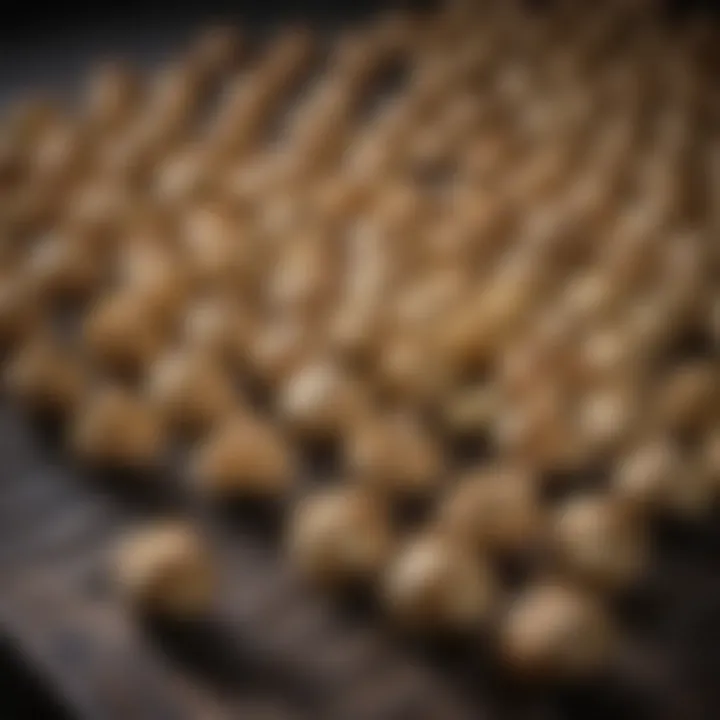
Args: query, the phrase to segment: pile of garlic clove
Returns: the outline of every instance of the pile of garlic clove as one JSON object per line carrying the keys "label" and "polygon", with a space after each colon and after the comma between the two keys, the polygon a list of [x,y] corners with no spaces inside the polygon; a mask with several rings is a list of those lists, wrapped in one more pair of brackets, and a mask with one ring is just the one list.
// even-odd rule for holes
{"label": "pile of garlic clove", "polygon": [[[720,102],[705,51],[712,38],[693,27],[665,26],[644,3],[611,2],[575,10],[569,3],[531,13],[521,2],[452,2],[425,14],[389,13],[335,38],[328,49],[309,28],[287,27],[256,48],[230,28],[212,29],[150,77],[117,63],[93,70],[82,105],[69,110],[35,97],[7,113],[0,127],[0,327],[6,393],[22,407],[62,417],[72,453],[95,468],[160,469],[173,443],[189,447],[193,489],[216,500],[261,497],[289,501],[288,556],[301,572],[325,590],[359,582],[372,586],[391,617],[410,630],[492,636],[501,658],[520,673],[582,675],[613,661],[619,635],[607,599],[640,582],[651,557],[653,520],[664,513],[695,520],[711,509],[720,493],[720,356],[718,347],[720,295]],[[206,552],[191,528],[163,527],[143,533],[120,552],[119,579],[135,601],[181,612],[207,606],[213,591]],[[330,488],[308,490],[302,479],[301,450],[318,441],[337,444],[341,461]],[[504,587],[498,566],[510,555],[529,566],[522,590]],[[395,522],[395,508],[409,501],[424,502],[428,512],[410,529]],[[599,467],[604,479],[590,489],[586,481]],[[459,441],[473,457],[459,457]]]}

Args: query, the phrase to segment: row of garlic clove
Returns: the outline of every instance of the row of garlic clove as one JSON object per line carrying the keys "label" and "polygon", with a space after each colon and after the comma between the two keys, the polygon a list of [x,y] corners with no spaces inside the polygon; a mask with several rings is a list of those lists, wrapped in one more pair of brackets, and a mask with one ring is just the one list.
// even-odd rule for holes
{"label": "row of garlic clove", "polygon": [[[339,442],[346,468],[365,482],[399,495],[432,493],[444,485],[453,458],[443,439],[415,414],[406,410],[384,411],[369,392],[369,387],[329,362],[307,363],[280,386],[275,400],[275,422],[250,406],[231,371],[205,348],[191,345],[163,352],[151,365],[138,389],[92,379],[93,362],[84,364],[48,332],[33,337],[8,360],[5,376],[7,391],[31,410],[68,418],[71,426],[88,426],[111,447],[93,449],[91,440],[83,452],[106,462],[153,467],[163,460],[165,446],[172,435],[220,447],[216,473],[240,484],[250,473],[243,465],[243,434],[266,436],[268,441],[248,443],[257,459],[248,462],[276,468],[271,482],[287,488],[293,480],[293,445],[329,441]],[[623,464],[647,454],[659,467],[668,466],[665,477],[656,469],[657,478],[617,480],[622,492],[653,502],[653,495],[666,493],[675,482],[678,495],[713,497],[712,449],[716,443],[717,371],[714,364],[696,362],[674,369],[654,391],[645,420],[630,407],[609,403],[594,408],[595,414],[575,416],[563,413],[562,396],[542,395],[534,407],[527,398],[508,399],[506,408],[484,387],[474,395],[462,389],[446,422],[449,434],[477,433],[496,427],[494,446],[504,460],[532,468],[539,474],[568,470],[579,477],[594,463],[611,457],[614,476],[621,477]],[[131,438],[146,427],[144,443]],[[689,433],[696,447],[682,447]],[[226,341],[234,336],[222,332],[216,339]]]}
{"label": "row of garlic clove", "polygon": [[[362,487],[340,486],[306,497],[295,509],[287,536],[289,556],[299,571],[321,587],[336,588],[359,583],[377,584],[384,607],[397,623],[411,631],[459,633],[471,638],[490,633],[504,661],[521,674],[573,677],[598,670],[617,660],[622,647],[617,630],[599,598],[607,593],[614,594],[640,580],[649,561],[650,539],[646,523],[649,499],[658,502],[683,492],[682,466],[674,465],[667,446],[648,446],[624,463],[617,478],[617,495],[584,493],[570,498],[548,514],[538,503],[536,480],[528,473],[507,468],[485,469],[462,479],[443,502],[435,524],[407,538],[398,538],[391,525],[386,499]],[[120,547],[118,557],[119,581],[132,600],[147,610],[184,614],[207,611],[212,596],[212,561],[196,535],[186,527],[155,528]],[[525,589],[513,596],[504,591],[491,562],[496,555],[528,547],[550,553],[541,571]],[[719,442],[717,437],[707,452],[713,460],[717,479]],[[652,487],[652,498],[644,493]]]}
{"label": "row of garlic clove", "polygon": [[[578,586],[551,577],[539,579],[514,596],[503,596],[490,567],[448,537],[440,534],[427,534],[405,543],[382,573],[381,594],[383,605],[393,619],[408,631],[461,633],[471,644],[489,640],[496,648],[501,661],[516,674],[538,678],[572,679],[601,671],[616,662],[621,651],[618,631],[595,596]],[[112,563],[116,583],[129,604],[141,612],[164,616],[190,618],[211,612],[220,582],[209,543],[193,528],[183,523],[164,523],[131,534],[117,546]],[[348,520],[360,519],[366,527],[378,517],[367,495],[327,495],[324,507],[315,506],[316,522],[323,522],[322,515],[342,510]],[[387,554],[386,538],[373,534],[351,548],[346,545],[347,558],[353,557],[355,570],[367,570],[367,563],[379,553]],[[298,552],[306,552],[300,538],[295,536]],[[574,642],[581,635],[584,643]]]}

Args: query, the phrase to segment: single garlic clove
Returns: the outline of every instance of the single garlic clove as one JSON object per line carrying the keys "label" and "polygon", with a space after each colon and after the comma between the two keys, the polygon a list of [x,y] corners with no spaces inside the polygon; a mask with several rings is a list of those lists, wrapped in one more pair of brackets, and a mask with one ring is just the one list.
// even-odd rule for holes
{"label": "single garlic clove", "polygon": [[217,290],[219,286],[228,285],[230,290],[241,281],[249,281],[248,274],[254,267],[252,255],[247,242],[247,229],[234,214],[220,203],[207,203],[190,209],[185,217],[181,234],[182,246],[189,266],[199,282],[207,284],[211,290]]}
{"label": "single garlic clove", "polygon": [[91,128],[104,132],[110,131],[114,132],[126,122],[136,107],[141,95],[138,80],[129,69],[117,63],[107,63],[94,68],[90,77],[87,90],[86,111],[87,119]]}
{"label": "single garlic clove", "polygon": [[443,417],[445,425],[454,435],[481,434],[489,430],[498,411],[500,398],[497,390],[492,383],[482,383],[471,386],[464,386],[448,395],[443,402]]}
{"label": "single garlic clove", "polygon": [[35,180],[39,184],[46,184],[61,189],[76,177],[82,168],[87,156],[87,146],[80,127],[67,123],[59,123],[46,131],[40,138],[33,150],[31,162],[31,171]]}
{"label": "single garlic clove", "polygon": [[566,584],[544,582],[527,590],[512,603],[501,627],[499,645],[502,660],[509,670],[521,676],[533,678],[568,679],[589,677],[601,672],[613,661],[617,647],[617,635],[610,620],[595,598]]}
{"label": "single garlic clove", "polygon": [[249,415],[235,414],[228,417],[211,432],[196,449],[192,462],[193,474],[201,491],[219,499],[248,498],[278,498],[291,487],[293,480],[293,461],[292,452],[282,437],[268,421]]}
{"label": "single garlic clove", "polygon": [[247,362],[249,345],[255,329],[254,319],[243,305],[225,296],[210,296],[201,298],[186,309],[182,328],[183,336],[187,344],[215,358],[226,361],[233,367],[243,367]]}
{"label": "single garlic clove", "polygon": [[371,413],[361,417],[346,439],[347,462],[360,484],[392,496],[412,496],[430,493],[437,489],[441,481],[444,457],[433,438],[420,423],[409,416],[400,414],[386,416]]}
{"label": "single garlic clove", "polygon": [[311,189],[311,202],[314,209],[331,227],[342,227],[352,219],[361,210],[364,199],[364,193],[362,188],[348,178],[331,176],[327,178],[319,180],[317,185]]}
{"label": "single garlic clove", "polygon": [[142,116],[120,132],[119,137],[114,134],[99,141],[97,155],[98,171],[108,180],[114,183],[121,183],[134,188],[145,187],[155,162],[162,154],[161,150],[152,134],[154,130],[151,123]]}
{"label": "single garlic clove", "polygon": [[274,266],[271,270],[267,289],[268,301],[271,307],[282,311],[289,308],[296,312],[300,309],[310,312],[323,311],[332,297],[335,273],[330,249],[324,246],[323,241],[314,237],[309,239],[295,238],[288,247],[284,247]]}
{"label": "single garlic clove", "polygon": [[524,466],[533,467],[541,472],[560,472],[575,471],[588,460],[584,439],[572,417],[564,388],[557,389],[553,378],[540,374],[537,379],[538,384],[532,387],[511,405],[503,405],[493,424],[492,432],[494,440],[507,458]]}
{"label": "single garlic clove", "polygon": [[110,177],[93,177],[72,188],[64,209],[64,222],[67,232],[77,236],[78,240],[84,241],[93,251],[90,255],[100,255],[103,250],[115,249],[115,241],[130,219],[138,199],[132,189]]}
{"label": "single garlic clove", "polygon": [[84,404],[80,407],[70,430],[70,446],[79,459],[91,466],[138,470],[154,470],[162,460],[166,445],[165,429],[153,410],[140,398],[118,387],[107,387],[89,394]]}
{"label": "single garlic clove", "polygon": [[599,588],[612,590],[623,589],[635,583],[642,574],[648,561],[649,539],[642,519],[627,511],[612,498],[598,495],[581,496],[570,498],[558,511],[553,533],[555,553],[559,564],[579,580]]}
{"label": "single garlic clove", "polygon": [[631,451],[620,461],[612,480],[612,491],[614,495],[631,506],[640,510],[656,510],[665,506],[674,493],[674,486],[682,481],[684,462],[679,450],[671,440],[665,437],[645,442]]}
{"label": "single garlic clove", "polygon": [[60,300],[68,298],[83,298],[93,293],[98,287],[102,277],[102,266],[96,254],[77,236],[69,237],[56,235],[47,237],[33,246],[27,261],[26,271],[30,282],[36,289],[39,296],[47,300]]}
{"label": "single garlic clove", "polygon": [[216,584],[213,562],[205,543],[195,529],[181,521],[167,521],[134,532],[121,540],[114,552],[113,563],[114,576],[120,591],[131,605],[141,612],[179,618],[191,617],[203,614],[210,608]]}
{"label": "single garlic clove", "polygon": [[329,341],[331,349],[342,359],[357,364],[364,365],[370,362],[371,357],[377,352],[384,333],[383,320],[383,315],[377,303],[360,301],[344,300],[332,313],[329,324]]}
{"label": "single garlic clove", "polygon": [[341,434],[354,423],[364,406],[361,387],[357,381],[343,372],[341,368],[329,360],[319,360],[304,365],[291,375],[281,390],[278,405],[279,411],[283,419],[300,436],[313,438],[326,438]]}
{"label": "single garlic clove", "polygon": [[192,434],[202,434],[229,415],[234,408],[235,390],[231,379],[222,365],[210,356],[194,348],[173,350],[158,358],[151,366],[147,380],[147,398],[171,427]]}
{"label": "single garlic clove", "polygon": [[71,353],[48,337],[41,335],[29,339],[10,360],[5,372],[5,384],[10,394],[33,411],[45,414],[65,416],[73,412],[78,406],[82,398],[85,387],[85,377],[81,365]]}
{"label": "single garlic clove", "polygon": [[249,360],[254,373],[262,380],[273,385],[280,385],[288,380],[292,375],[313,353],[316,340],[312,330],[296,318],[285,318],[276,322],[271,322],[258,330],[249,347]]}
{"label": "single garlic clove", "polygon": [[521,263],[510,263],[489,285],[459,303],[449,314],[448,323],[438,323],[439,336],[437,340],[440,348],[447,361],[460,372],[482,368],[521,327],[529,309],[538,300],[536,287],[539,279],[521,267]]}
{"label": "single garlic clove", "polygon": [[477,631],[487,623],[493,608],[497,592],[495,580],[487,563],[475,554],[441,534],[427,533],[411,540],[399,550],[389,565],[384,578],[383,595],[387,609],[399,624],[414,630],[430,632],[437,631],[460,632]]}
{"label": "single garlic clove", "polygon": [[612,325],[608,327],[596,327],[585,339],[581,345],[579,355],[579,371],[588,383],[598,383],[624,377],[629,373],[636,371],[644,359],[642,350],[627,328]]}
{"label": "single garlic clove", "polygon": [[119,250],[118,267],[119,281],[127,290],[145,304],[148,314],[162,326],[168,325],[175,321],[181,313],[192,289],[192,283],[188,266],[181,254],[169,247],[163,239],[138,233],[130,235]]}
{"label": "single garlic clove", "polygon": [[606,453],[628,443],[637,422],[641,407],[641,401],[636,391],[622,382],[590,392],[583,399],[580,406],[579,427],[586,448],[591,454]]}
{"label": "single garlic clove", "polygon": [[387,338],[379,348],[376,364],[377,385],[381,394],[390,400],[423,405],[440,397],[444,388],[445,378],[442,364],[438,361],[434,345],[423,335],[398,335]]}
{"label": "single garlic clove", "polygon": [[201,104],[206,88],[197,70],[188,59],[166,63],[153,81],[148,93],[150,103],[141,116],[142,132],[145,136],[147,150],[155,157],[160,157],[184,137]]}
{"label": "single garlic clove", "polygon": [[484,550],[517,551],[537,543],[545,529],[545,517],[540,504],[539,493],[539,479],[530,471],[514,467],[501,465],[483,469],[461,478],[441,505],[439,522],[446,531],[472,548]]}
{"label": "single garlic clove", "polygon": [[346,486],[333,488],[307,497],[298,504],[290,523],[288,538],[290,557],[300,572],[312,582],[328,588],[375,580],[382,571],[388,559],[392,544],[392,536],[389,518],[385,506],[372,496],[358,489]]}
{"label": "single garlic clove", "polygon": [[157,325],[150,306],[142,294],[128,290],[115,292],[99,300],[86,317],[83,326],[83,339],[90,356],[101,366],[116,372],[136,374],[142,372],[154,361],[163,344],[163,334]]}
{"label": "single garlic clove", "polygon": [[201,148],[192,145],[174,153],[164,161],[157,170],[154,183],[156,196],[163,203],[170,205],[180,205],[189,203],[203,198],[209,189],[210,181],[209,160]]}

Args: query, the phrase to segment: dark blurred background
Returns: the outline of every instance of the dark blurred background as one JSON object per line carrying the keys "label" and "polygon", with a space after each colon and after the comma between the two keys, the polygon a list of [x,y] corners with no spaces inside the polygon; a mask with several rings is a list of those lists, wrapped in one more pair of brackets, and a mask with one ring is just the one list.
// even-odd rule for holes
{"label": "dark blurred background", "polygon": [[24,660],[21,650],[13,645],[6,637],[0,640],[0,716],[5,720],[71,720],[71,717],[41,677],[38,676]]}
{"label": "dark blurred background", "polygon": [[[127,2],[100,3],[87,0],[47,4],[11,0],[3,3],[3,21],[0,25],[0,36],[3,40],[22,37],[51,36],[61,34],[74,34],[91,26],[115,27],[117,33],[131,28],[144,30],[165,28],[169,25],[187,24],[197,20],[236,18],[249,21],[270,20],[280,14],[284,17],[313,18],[323,20],[348,19],[386,6],[423,7],[441,4],[435,0],[347,0],[343,2],[335,0],[264,0],[260,2],[245,0],[214,0],[200,3],[146,2],[131,0]],[[649,0],[671,12],[681,13],[701,8],[716,8],[719,0]],[[553,0],[528,0],[534,5],[550,4]],[[578,5],[585,0],[576,0]]]}

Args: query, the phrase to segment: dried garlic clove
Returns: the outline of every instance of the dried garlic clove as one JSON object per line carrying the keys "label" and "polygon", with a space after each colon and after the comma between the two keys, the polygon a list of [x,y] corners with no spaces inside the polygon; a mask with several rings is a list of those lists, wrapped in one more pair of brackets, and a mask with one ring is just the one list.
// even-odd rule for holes
{"label": "dried garlic clove", "polygon": [[137,106],[141,94],[138,79],[129,69],[118,63],[106,63],[93,69],[88,85],[85,114],[90,127],[103,132],[115,131],[127,121]]}
{"label": "dried garlic clove", "polygon": [[212,559],[204,541],[195,529],[183,522],[173,521],[148,527],[123,537],[114,552],[113,563],[114,576],[120,591],[132,606],[145,613],[180,618],[202,615],[210,608],[215,590],[216,580]]}
{"label": "dried garlic clove", "polygon": [[327,438],[343,434],[346,429],[352,426],[363,410],[364,406],[361,387],[356,380],[342,371],[340,367],[327,360],[320,360],[305,364],[290,375],[280,392],[278,403],[278,408],[282,418],[296,433],[305,438]]}
{"label": "dried garlic clove", "polygon": [[33,411],[55,415],[66,416],[77,408],[82,398],[85,387],[85,374],[78,360],[49,337],[41,336],[29,339],[10,360],[5,372],[5,385],[11,395]]}
{"label": "dried garlic clove", "polygon": [[333,587],[375,580],[384,568],[391,550],[392,538],[389,516],[384,505],[375,498],[358,489],[347,487],[338,487],[309,496],[300,502],[290,523],[288,538],[291,559],[302,574],[313,582],[322,586]]}
{"label": "dried garlic clove", "polygon": [[579,429],[586,450],[593,455],[609,452],[627,444],[636,428],[640,413],[641,401],[637,390],[626,383],[616,383],[590,392],[581,400],[579,412]]}
{"label": "dried garlic clove", "polygon": [[612,479],[612,493],[631,507],[641,510],[656,510],[665,506],[674,492],[674,486],[681,482],[684,469],[683,459],[678,449],[670,439],[661,438],[644,442],[621,460]]}
{"label": "dried garlic clove", "polygon": [[202,434],[214,425],[220,422],[232,412],[235,404],[235,391],[231,377],[225,371],[224,367],[209,355],[194,348],[173,350],[158,358],[150,368],[146,387],[148,400],[171,427],[192,434]]}
{"label": "dried garlic clove", "polygon": [[78,236],[65,236],[60,234],[47,237],[34,245],[27,260],[26,271],[28,275],[28,281],[36,290],[38,296],[49,301],[67,299],[84,298],[93,293],[99,286],[102,276],[102,266],[96,254]]}
{"label": "dried garlic clove", "polygon": [[371,415],[361,417],[346,439],[347,463],[361,484],[392,496],[421,495],[436,490],[441,481],[443,462],[442,452],[430,434],[414,419],[405,415]]}
{"label": "dried garlic clove", "polygon": [[428,533],[411,540],[400,549],[389,565],[384,579],[383,596],[388,610],[400,625],[419,631],[475,631],[482,628],[488,621],[496,600],[497,590],[495,579],[488,564],[461,544],[457,544],[444,535]]}
{"label": "dried garlic clove", "polygon": [[291,451],[284,439],[268,421],[247,415],[236,415],[228,418],[214,429],[204,440],[195,452],[192,464],[194,477],[199,488],[211,496],[222,499],[266,497],[275,498],[283,494],[291,487],[293,480],[293,460]]}
{"label": "dried garlic clove", "polygon": [[212,296],[199,299],[189,305],[184,314],[182,330],[185,343],[215,358],[227,361],[232,367],[241,367],[247,363],[250,341],[254,334],[255,324],[251,314],[240,304],[226,297]]}
{"label": "dried garlic clove", "polygon": [[299,320],[294,318],[287,318],[276,322],[270,322],[258,331],[249,348],[250,364],[255,374],[264,381],[274,385],[279,385],[288,381],[294,371],[301,367],[304,361],[314,353],[316,339],[311,328],[309,328]]}
{"label": "dried garlic clove", "polygon": [[138,374],[145,370],[156,358],[163,344],[163,334],[157,326],[152,309],[141,293],[126,290],[113,293],[99,300],[85,319],[83,327],[83,339],[90,356],[100,365],[114,371],[125,373]]}
{"label": "dried garlic clove", "polygon": [[598,588],[612,590],[623,589],[635,583],[641,576],[648,561],[649,537],[641,518],[627,511],[611,497],[598,495],[572,497],[558,511],[553,531],[554,547],[558,563],[582,582],[587,582]]}
{"label": "dried garlic clove", "polygon": [[80,460],[92,466],[136,470],[150,470],[156,468],[163,458],[166,444],[166,436],[164,427],[154,412],[143,400],[129,392],[118,387],[110,387],[96,391],[88,396],[85,403],[81,406],[70,430],[70,440],[71,448]]}
{"label": "dried garlic clove", "polygon": [[545,529],[545,518],[540,502],[538,484],[540,480],[529,471],[514,467],[492,466],[461,478],[444,501],[439,512],[439,522],[446,531],[472,548],[506,551],[518,551],[536,544]]}
{"label": "dried garlic clove", "polygon": [[500,631],[499,646],[502,659],[509,670],[521,676],[532,678],[571,679],[593,676],[605,669],[613,660],[617,646],[616,631],[601,605],[592,596],[565,584],[545,582],[527,590],[512,603]]}
{"label": "dried garlic clove", "polygon": [[449,394],[443,401],[443,421],[451,433],[459,435],[482,433],[488,430],[497,414],[499,406],[499,393],[491,382],[470,386],[465,386]]}
{"label": "dried garlic clove", "polygon": [[162,241],[131,236],[120,249],[119,258],[119,279],[129,293],[145,303],[147,312],[163,326],[172,322],[180,315],[190,294],[192,287],[189,269],[179,254],[164,246]]}

